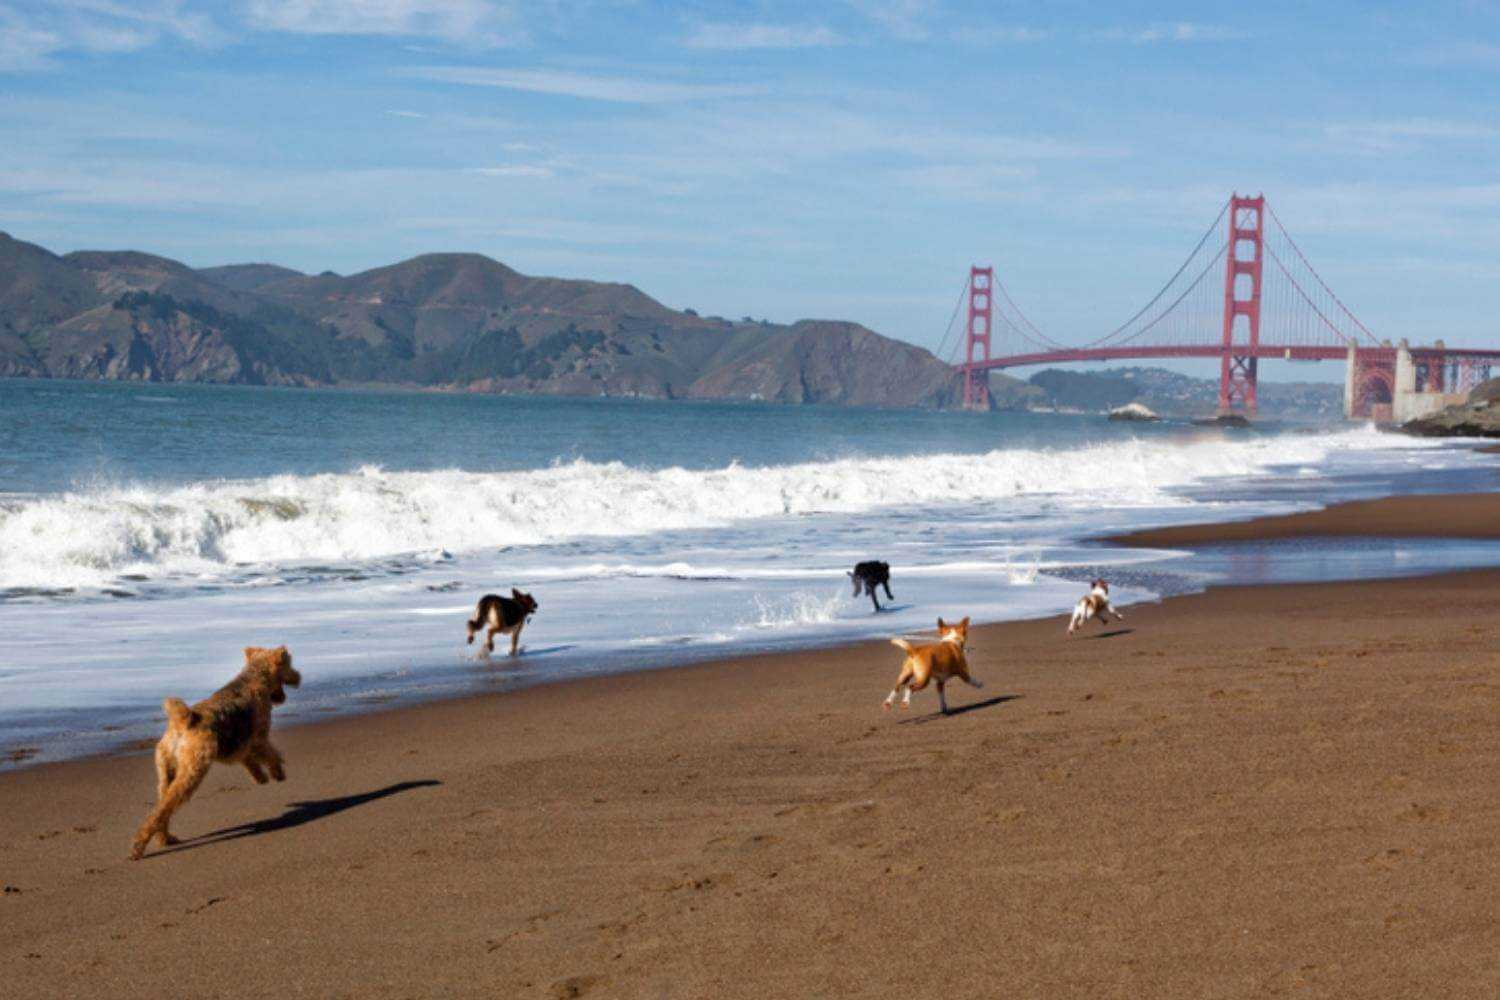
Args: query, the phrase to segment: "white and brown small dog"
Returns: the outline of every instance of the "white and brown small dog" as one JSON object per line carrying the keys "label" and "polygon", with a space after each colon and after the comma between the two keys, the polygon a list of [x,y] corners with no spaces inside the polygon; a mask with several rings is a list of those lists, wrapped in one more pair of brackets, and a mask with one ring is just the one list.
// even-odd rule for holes
{"label": "white and brown small dog", "polygon": [[1111,615],[1123,620],[1123,614],[1111,605],[1108,582],[1101,578],[1092,581],[1090,592],[1077,603],[1067,630],[1069,635],[1093,618],[1097,618],[1101,624],[1108,624]]}
{"label": "white and brown small dog", "polygon": [[495,634],[510,635],[511,641],[510,656],[517,656],[520,633],[531,616],[538,610],[538,604],[531,595],[513,588],[511,598],[491,594],[483,596],[477,604],[475,617],[467,622],[467,642],[472,645],[476,633],[483,629],[486,633],[484,646],[486,653],[493,653]]}
{"label": "white and brown small dog", "polygon": [[966,617],[959,622],[950,624],[939,618],[937,622],[939,642],[916,647],[903,638],[892,638],[891,642],[906,652],[898,680],[882,706],[887,710],[891,708],[900,692],[904,691],[901,704],[902,709],[909,708],[911,693],[926,687],[930,680],[935,680],[942,714],[949,714],[944,689],[947,681],[956,677],[976,688],[981,688],[983,683],[970,677],[965,652],[968,628],[970,619]]}

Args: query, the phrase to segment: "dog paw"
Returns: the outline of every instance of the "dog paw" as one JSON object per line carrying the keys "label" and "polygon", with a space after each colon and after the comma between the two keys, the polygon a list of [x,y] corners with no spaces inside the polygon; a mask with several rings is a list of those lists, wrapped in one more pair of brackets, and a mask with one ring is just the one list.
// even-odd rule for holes
{"label": "dog paw", "polygon": [[129,856],[129,860],[134,861],[141,860],[145,852],[145,845],[136,845],[132,847]]}

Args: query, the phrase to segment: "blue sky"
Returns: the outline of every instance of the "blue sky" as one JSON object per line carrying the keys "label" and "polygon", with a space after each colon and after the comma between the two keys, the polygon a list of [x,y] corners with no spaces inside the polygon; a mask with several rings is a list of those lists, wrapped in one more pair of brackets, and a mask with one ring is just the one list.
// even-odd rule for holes
{"label": "blue sky", "polygon": [[254,260],[346,273],[431,250],[481,251],[525,272],[632,282],[670,305],[731,316],[848,318],[928,347],[938,344],[970,261],[991,262],[1034,321],[1059,341],[1097,338],[1135,310],[1176,268],[1232,189],[1264,192],[1332,287],[1379,336],[1500,347],[1491,299],[1500,274],[1500,7],[1493,3],[1373,4],[990,4],[935,0],[853,0],[825,3],[508,3],[498,0],[0,1],[0,228],[56,250],[134,247],[201,265]]}

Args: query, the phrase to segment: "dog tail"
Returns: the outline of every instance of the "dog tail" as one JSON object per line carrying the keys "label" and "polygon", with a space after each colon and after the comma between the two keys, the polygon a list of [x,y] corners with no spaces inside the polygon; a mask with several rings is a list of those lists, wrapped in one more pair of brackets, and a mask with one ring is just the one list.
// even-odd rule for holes
{"label": "dog tail", "polygon": [[162,704],[168,720],[169,729],[183,729],[190,728],[197,720],[196,715],[183,700],[176,698],[166,698]]}
{"label": "dog tail", "polygon": [[893,638],[889,641],[894,645],[900,648],[909,654],[913,652],[913,647],[910,642],[903,638]]}
{"label": "dog tail", "polygon": [[485,601],[482,597],[477,604],[474,617],[466,622],[467,642],[472,645],[475,633],[481,630],[483,626],[484,610]]}

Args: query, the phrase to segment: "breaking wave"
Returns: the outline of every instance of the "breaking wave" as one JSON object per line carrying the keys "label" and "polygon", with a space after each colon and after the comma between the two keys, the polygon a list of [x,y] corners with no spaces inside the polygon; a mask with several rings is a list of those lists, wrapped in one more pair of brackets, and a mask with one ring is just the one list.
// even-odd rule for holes
{"label": "breaking wave", "polygon": [[1283,436],[1230,440],[1218,437],[1184,441],[1136,440],[1072,448],[997,450],[982,454],[849,459],[768,467],[728,466],[712,470],[656,469],[580,461],[525,471],[483,473],[456,470],[399,473],[369,466],[352,473],[205,482],[175,487],[123,485],[55,495],[0,498],[0,588],[103,586],[118,579],[221,578],[250,568],[319,562],[356,562],[406,554],[459,552],[560,542],[591,535],[639,535],[676,529],[715,528],[743,520],[948,503],[1001,503],[1012,498],[1046,495],[1062,506],[1133,506],[1183,502],[1168,491],[1208,477],[1247,475],[1276,464],[1313,465],[1335,450],[1391,447],[1391,440],[1366,429],[1319,437]]}

